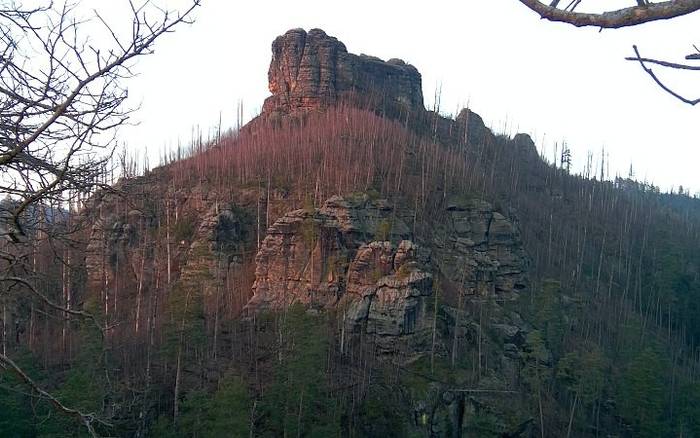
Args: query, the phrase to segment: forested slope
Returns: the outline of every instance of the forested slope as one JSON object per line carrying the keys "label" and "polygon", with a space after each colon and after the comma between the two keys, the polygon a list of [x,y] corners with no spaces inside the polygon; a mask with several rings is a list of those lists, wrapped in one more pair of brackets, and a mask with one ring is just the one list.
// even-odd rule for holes
{"label": "forested slope", "polygon": [[[468,108],[452,119],[424,110],[418,70],[404,63],[348,54],[343,44],[319,30],[293,30],[274,41],[269,97],[261,115],[239,130],[193,146],[163,166],[96,193],[59,225],[73,229],[75,240],[61,248],[49,248],[39,233],[22,245],[2,241],[4,251],[25,251],[41,273],[36,286],[54,301],[92,316],[64,315],[44,302],[26,298],[3,301],[3,345],[63,402],[97,414],[101,434],[123,436],[689,436],[700,434],[698,370],[700,325],[700,202],[683,194],[667,194],[631,179],[608,180],[593,168],[583,175],[571,174],[564,153],[559,164],[545,161],[528,135],[497,136]],[[18,383],[2,375],[0,429],[14,437],[82,433],[81,425],[22,392]]]}

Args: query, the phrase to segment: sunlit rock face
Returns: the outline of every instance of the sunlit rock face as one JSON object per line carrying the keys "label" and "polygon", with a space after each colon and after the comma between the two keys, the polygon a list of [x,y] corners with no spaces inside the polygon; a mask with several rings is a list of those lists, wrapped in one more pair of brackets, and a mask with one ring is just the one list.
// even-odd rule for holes
{"label": "sunlit rock face", "polygon": [[[355,293],[358,285],[364,281],[365,270],[371,270],[375,281],[392,271],[394,251],[391,241],[397,242],[410,237],[410,231],[403,217],[395,213],[390,205],[384,200],[372,200],[365,196],[343,198],[336,196],[327,200],[321,208],[306,210],[302,209],[289,212],[278,220],[269,228],[256,257],[255,282],[253,286],[254,295],[248,305],[249,309],[280,309],[297,302],[314,307],[327,307],[336,305],[349,291]],[[362,247],[379,239],[386,252],[383,258],[376,257],[369,260]]]}
{"label": "sunlit rock face", "polygon": [[265,101],[263,109],[265,113],[281,113],[285,114],[320,109],[341,102],[363,106],[389,114],[409,113],[423,110],[421,76],[416,68],[396,58],[386,61],[371,56],[350,54],[343,43],[319,29],[313,29],[308,32],[302,29],[292,29],[275,39],[272,45],[272,59],[268,74],[271,96]]}

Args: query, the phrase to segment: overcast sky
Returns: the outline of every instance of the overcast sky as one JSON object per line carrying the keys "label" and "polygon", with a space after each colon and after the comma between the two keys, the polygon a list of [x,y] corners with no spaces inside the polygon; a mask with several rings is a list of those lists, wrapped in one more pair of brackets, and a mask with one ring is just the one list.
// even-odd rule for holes
{"label": "overcast sky", "polygon": [[[258,113],[268,92],[267,75],[273,38],[291,28],[321,28],[345,43],[350,52],[371,54],[384,59],[398,57],[416,66],[422,74],[426,105],[431,108],[436,89],[441,88],[441,112],[453,113],[467,104],[498,132],[528,132],[551,158],[554,142],[566,141],[571,147],[576,168],[582,168],[589,150],[599,159],[601,147],[610,155],[610,172],[626,176],[632,161],[637,178],[659,185],[665,190],[680,184],[700,192],[700,144],[698,133],[700,109],[681,103],[657,88],[637,64],[623,60],[637,43],[643,55],[681,61],[699,41],[700,13],[666,22],[658,22],[621,30],[582,29],[543,21],[516,0],[408,1],[238,1],[206,0],[196,15],[196,23],[160,40],[155,55],[139,61],[136,70],[141,74],[129,82],[130,99],[142,106],[135,118],[141,124],[123,131],[121,137],[133,151],[148,151],[153,165],[163,148],[190,141],[193,126],[199,126],[205,131],[218,124],[220,112],[224,126],[235,125],[237,103],[243,101],[246,120]],[[691,97],[700,97],[700,74],[670,74],[662,76]],[[108,10],[111,22],[122,18],[118,0],[107,3],[91,1]],[[625,7],[634,1],[587,0],[589,10],[601,5]],[[187,2],[183,0],[166,1],[171,8]]]}

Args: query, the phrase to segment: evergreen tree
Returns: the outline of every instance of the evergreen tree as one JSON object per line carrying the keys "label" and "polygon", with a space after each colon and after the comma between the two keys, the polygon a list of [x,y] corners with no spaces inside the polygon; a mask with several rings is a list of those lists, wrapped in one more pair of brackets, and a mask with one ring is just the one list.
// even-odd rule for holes
{"label": "evergreen tree", "polygon": [[663,420],[665,395],[664,390],[666,383],[664,376],[666,375],[666,365],[659,354],[650,347],[640,352],[628,365],[623,374],[621,391],[622,412],[624,417],[635,429],[640,437],[658,437],[663,435],[665,430]]}
{"label": "evergreen tree", "polygon": [[[19,380],[15,374],[8,372],[6,373],[0,373],[0,435],[4,437],[13,438],[19,438],[35,436],[35,427],[34,414],[32,408],[33,397],[27,390],[26,386]],[[37,378],[43,377],[36,365],[36,360],[28,353],[23,353],[17,356],[16,362],[24,370]]]}
{"label": "evergreen tree", "polygon": [[335,403],[328,394],[327,379],[325,372],[327,363],[328,343],[324,316],[311,315],[300,305],[293,305],[287,312],[282,328],[285,338],[279,362],[276,367],[274,382],[263,398],[261,407],[265,420],[262,429],[272,436],[293,436],[330,437],[339,435],[340,426]]}

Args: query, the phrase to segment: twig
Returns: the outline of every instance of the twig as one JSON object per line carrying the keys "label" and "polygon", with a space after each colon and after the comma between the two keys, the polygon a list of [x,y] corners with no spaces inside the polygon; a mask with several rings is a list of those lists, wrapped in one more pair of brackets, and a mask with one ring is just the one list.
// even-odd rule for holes
{"label": "twig", "polygon": [[[647,63],[656,64],[661,66],[666,67],[677,69],[686,70],[700,71],[700,66],[674,63],[665,61],[648,58],[630,57],[626,57],[625,60],[632,61],[641,61]],[[687,60],[691,58],[686,57]]]}
{"label": "twig", "polygon": [[645,65],[645,58],[642,58],[640,54],[636,45],[634,45],[633,48],[637,57],[631,59],[637,60],[640,64],[643,69],[657,84],[660,87],[668,93],[675,97],[683,102],[693,106],[700,103],[700,98],[696,99],[689,99],[683,96],[672,90],[661,81],[650,68]]}

